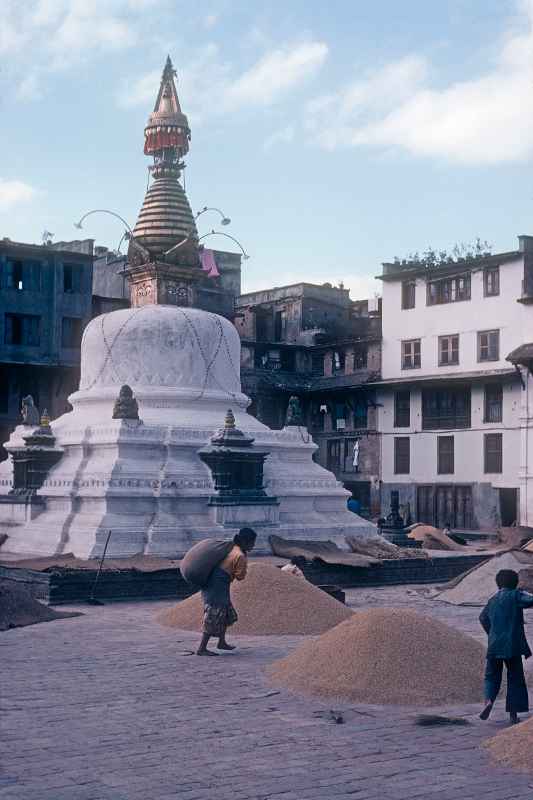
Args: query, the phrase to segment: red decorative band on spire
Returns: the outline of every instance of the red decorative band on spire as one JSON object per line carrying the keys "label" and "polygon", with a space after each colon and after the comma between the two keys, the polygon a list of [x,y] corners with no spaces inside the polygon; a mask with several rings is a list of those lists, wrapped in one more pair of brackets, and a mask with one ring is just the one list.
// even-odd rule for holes
{"label": "red decorative band on spire", "polygon": [[180,155],[187,153],[189,148],[187,134],[182,130],[178,132],[178,129],[163,127],[165,128],[147,130],[145,137],[144,154],[148,155],[161,150],[175,147],[180,150]]}

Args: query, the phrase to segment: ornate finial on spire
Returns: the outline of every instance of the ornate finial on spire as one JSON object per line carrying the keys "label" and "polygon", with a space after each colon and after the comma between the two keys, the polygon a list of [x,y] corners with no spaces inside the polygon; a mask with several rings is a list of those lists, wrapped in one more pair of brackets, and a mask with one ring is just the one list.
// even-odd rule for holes
{"label": "ornate finial on spire", "polygon": [[235,419],[232,409],[228,409],[227,413],[226,414],[224,427],[226,430],[231,429],[235,429],[236,426]]}
{"label": "ornate finial on spire", "polygon": [[43,428],[50,428],[50,417],[49,417],[47,409],[45,408],[41,416],[40,423],[40,427]]}
{"label": "ornate finial on spire", "polygon": [[155,163],[151,170],[156,178],[163,164],[167,168],[167,172],[160,174],[168,174],[168,167],[172,168],[178,175],[183,166],[181,160],[189,150],[190,130],[187,118],[181,110],[175,83],[176,72],[168,55],[162,75],[160,86],[153,111],[148,120],[145,130],[145,142],[144,151],[146,155],[153,155]]}
{"label": "ornate finial on spire", "polygon": [[170,55],[167,55],[167,59],[165,65],[162,76],[162,81],[172,80],[173,77],[177,77],[177,72],[174,68],[171,60]]}

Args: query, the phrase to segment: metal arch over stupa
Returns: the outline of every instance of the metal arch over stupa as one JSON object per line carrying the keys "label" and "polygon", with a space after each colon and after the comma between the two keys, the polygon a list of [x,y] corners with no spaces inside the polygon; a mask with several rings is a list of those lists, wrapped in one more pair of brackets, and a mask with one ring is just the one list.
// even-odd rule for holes
{"label": "metal arch over stupa", "polygon": [[152,178],[134,228],[128,251],[130,291],[132,305],[162,304],[188,306],[195,305],[195,285],[201,277],[197,228],[191,208],[180,180],[180,176],[185,166],[183,159],[189,150],[190,130],[187,118],[181,109],[175,83],[176,72],[168,56],[163,72],[153,112],[149,116],[145,131],[144,153],[153,158],[153,164],[149,167]]}

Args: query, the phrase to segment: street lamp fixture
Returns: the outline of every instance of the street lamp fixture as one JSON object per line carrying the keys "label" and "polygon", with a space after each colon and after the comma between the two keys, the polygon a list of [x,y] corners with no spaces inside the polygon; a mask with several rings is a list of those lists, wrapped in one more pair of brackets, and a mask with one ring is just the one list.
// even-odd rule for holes
{"label": "street lamp fixture", "polygon": [[245,250],[243,246],[239,240],[232,236],[223,232],[217,231],[213,229],[210,232],[200,237],[198,241],[210,236],[222,236],[231,240],[236,243],[241,250],[242,254],[243,260],[249,260],[250,256]]}
{"label": "street lamp fixture", "polygon": [[231,219],[224,214],[221,210],[216,207],[209,207],[205,206],[203,209],[198,212],[195,216],[195,220],[204,213],[208,211],[214,211],[220,214],[221,220],[221,225],[226,226],[231,223]]}
{"label": "street lamp fixture", "polygon": [[84,220],[89,216],[96,213],[104,213],[112,216],[118,219],[125,225],[130,236],[132,236],[133,232],[130,226],[122,216],[117,213],[107,209],[95,209],[86,213],[81,217],[79,221],[74,223],[74,227],[78,229],[82,229]]}

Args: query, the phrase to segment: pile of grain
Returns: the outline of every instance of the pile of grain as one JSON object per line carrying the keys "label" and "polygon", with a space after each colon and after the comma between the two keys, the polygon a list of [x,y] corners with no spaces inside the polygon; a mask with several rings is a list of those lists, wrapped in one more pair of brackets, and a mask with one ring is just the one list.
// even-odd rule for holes
{"label": "pile of grain", "polygon": [[468,546],[464,546],[456,542],[442,530],[429,525],[416,525],[408,535],[410,538],[420,542],[425,549],[429,549],[449,551],[455,551],[472,550]]}
{"label": "pile of grain", "polygon": [[383,608],[357,612],[349,619],[315,640],[304,644],[287,657],[270,666],[268,673],[275,684],[325,698],[339,698],[361,703],[399,705],[436,706],[445,704],[482,702],[483,692],[484,649],[478,642],[438,621],[418,614],[412,610]]}
{"label": "pile of grain", "polygon": [[499,569],[510,569],[519,572],[529,567],[533,567],[533,554],[526,551],[512,550],[497,555],[453,580],[438,593],[434,598],[456,605],[484,606],[490,598],[497,590],[495,579]]}
{"label": "pile of grain", "polygon": [[385,559],[428,558],[428,554],[421,549],[413,547],[400,547],[388,541],[382,537],[368,538],[363,539],[357,536],[346,536],[345,539],[348,546],[352,552],[377,558],[378,559]]}
{"label": "pile of grain", "polygon": [[38,623],[80,615],[75,612],[59,612],[52,609],[35,600],[24,586],[11,581],[0,580],[0,631],[8,630],[12,628],[21,627]]}
{"label": "pile of grain", "polygon": [[527,721],[507,729],[485,742],[484,746],[488,748],[493,758],[506,766],[526,771],[533,772],[533,717],[530,717]]}
{"label": "pile of grain", "polygon": [[501,527],[498,531],[498,539],[500,543],[508,548],[519,548],[526,544],[531,540],[533,540],[533,528],[526,526],[517,526],[513,527]]}
{"label": "pile of grain", "polygon": [[[246,579],[241,582],[233,582],[231,591],[233,604],[240,619],[231,629],[231,633],[255,635],[281,635],[320,634],[351,616],[352,612],[339,602],[302,578],[285,573],[270,564],[250,564]],[[202,597],[199,593],[158,614],[156,620],[169,627],[200,631],[203,613]]]}

